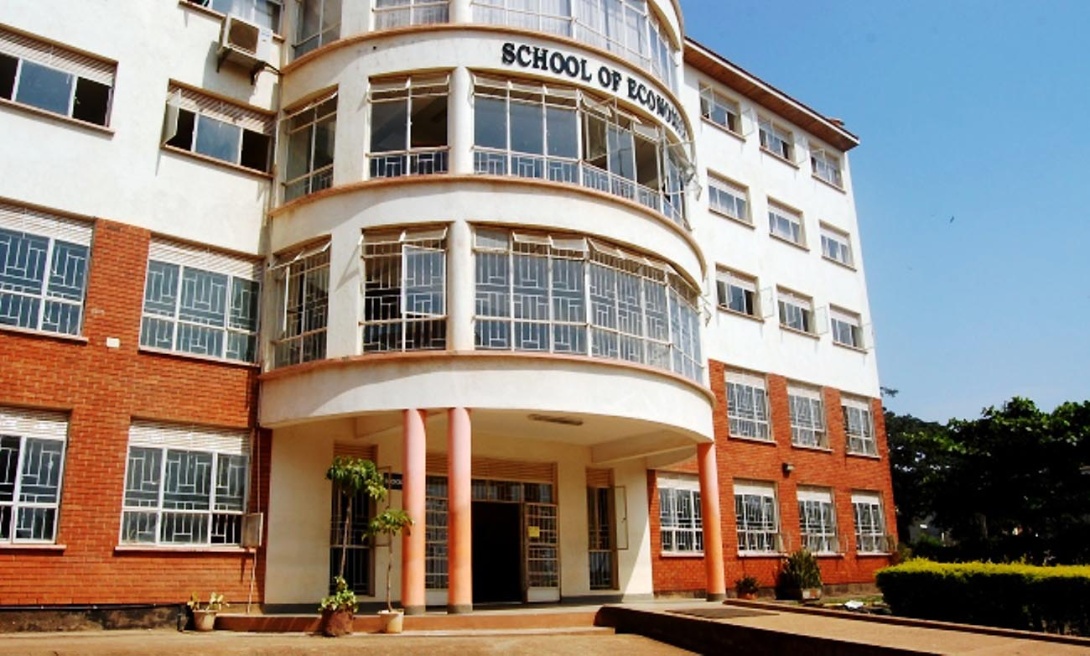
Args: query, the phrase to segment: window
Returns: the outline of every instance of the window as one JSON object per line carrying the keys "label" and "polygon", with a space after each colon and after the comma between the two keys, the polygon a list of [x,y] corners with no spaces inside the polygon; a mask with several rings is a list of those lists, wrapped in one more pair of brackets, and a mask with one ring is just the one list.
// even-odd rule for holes
{"label": "window", "polygon": [[371,113],[370,162],[370,176],[374,178],[441,173],[446,173],[448,166],[448,137],[447,128],[449,76],[442,76],[405,78],[389,81],[372,81],[370,89]]}
{"label": "window", "polygon": [[293,54],[296,59],[309,52],[339,39],[341,22],[342,0],[300,0],[296,20],[296,39],[293,45]]}
{"label": "window", "polygon": [[375,29],[379,30],[414,25],[445,23],[449,21],[449,0],[375,0],[374,7]]}
{"label": "window", "polygon": [[758,299],[756,279],[750,276],[729,270],[719,270],[717,274],[717,288],[718,306],[722,309],[746,315],[754,318],[758,317]]}
{"label": "window", "polygon": [[682,145],[673,141],[666,130],[619,109],[614,102],[592,96],[574,88],[476,76],[474,96],[474,170],[479,174],[525,177],[578,185],[632,201],[662,214],[679,225],[690,229],[685,214],[685,185],[693,178],[694,170]]}
{"label": "window", "polygon": [[232,15],[273,32],[279,32],[281,5],[280,0],[187,0],[191,3],[206,7],[226,15]]}
{"label": "window", "polygon": [[287,136],[288,140],[286,170],[284,186],[284,200],[289,201],[331,187],[333,178],[334,153],[337,107],[337,93],[332,93],[286,114]]}
{"label": "window", "polygon": [[239,545],[246,503],[249,473],[249,443],[246,431],[233,431],[139,421],[134,421],[130,427],[121,530],[121,544],[178,545]]}
{"label": "window", "polygon": [[708,186],[709,206],[712,211],[747,224],[752,224],[748,209],[748,192],[743,188],[716,177],[709,175]]}
{"label": "window", "polygon": [[506,349],[574,354],[633,362],[672,371],[694,380],[702,380],[703,362],[700,349],[698,295],[696,290],[664,263],[620,249],[606,243],[574,235],[552,235],[480,229],[475,236],[476,302],[475,328],[477,349]]}
{"label": "window", "polygon": [[0,543],[54,543],[56,539],[60,494],[66,447],[67,421],[66,416],[56,413],[0,407]]}
{"label": "window", "polygon": [[779,315],[781,327],[805,333],[810,333],[814,332],[813,315],[813,305],[811,299],[780,288],[777,290]]}
{"label": "window", "polygon": [[146,279],[140,341],[141,346],[254,363],[256,354],[260,267],[253,261],[205,251],[201,252],[184,245],[153,239],[150,249]]}
{"label": "window", "polygon": [[842,401],[842,407],[847,438],[847,453],[877,456],[878,454],[869,402],[860,400],[844,397]]}
{"label": "window", "polygon": [[0,202],[0,325],[53,333],[79,335],[82,323],[92,228],[87,224]]}
{"label": "window", "polygon": [[271,166],[270,149],[271,137],[275,120],[272,115],[256,108],[251,108],[221,100],[190,88],[171,83],[167,100],[163,139],[164,145],[267,174]]}
{"label": "window", "polygon": [[801,213],[770,201],[769,200],[768,215],[771,235],[805,248],[805,236]]}
{"label": "window", "polygon": [[793,445],[820,448],[829,448],[825,429],[824,409],[820,390],[795,384],[788,384],[788,400],[790,412]]}
{"label": "window", "polygon": [[849,267],[855,266],[854,265],[849,235],[824,224],[821,227],[822,256]]}
{"label": "window", "polygon": [[363,293],[364,319],[362,325],[363,352],[398,351],[446,348],[446,228],[439,229],[375,233],[365,233],[363,247],[364,289]]}
{"label": "window", "polygon": [[840,552],[835,512],[831,491],[824,488],[809,488],[799,487],[797,493],[799,512],[801,542],[803,547],[814,553],[836,553]]}
{"label": "window", "polygon": [[783,550],[779,532],[777,505],[774,485],[770,483],[749,482],[745,483],[735,481],[734,486],[734,494],[738,547],[739,553],[754,554],[778,553]]}
{"label": "window", "polygon": [[101,126],[108,126],[116,64],[17,32],[0,27],[0,98],[62,116]]}
{"label": "window", "polygon": [[716,92],[706,85],[700,85],[701,112],[702,117],[724,128],[733,133],[741,135],[740,115],[740,111],[738,103]]}
{"label": "window", "polygon": [[764,377],[736,372],[726,372],[727,408],[730,436],[772,441],[769,425],[769,409]]}
{"label": "window", "polygon": [[816,148],[811,150],[811,163],[813,176],[818,178],[836,187],[843,188],[840,159],[821,148]]}
{"label": "window", "polygon": [[274,366],[285,366],[324,358],[326,351],[326,330],[328,321],[329,263],[329,241],[321,244],[290,252],[277,257],[273,270],[278,283],[278,293],[281,299],[279,338],[274,341]]}
{"label": "window", "polygon": [[759,133],[760,145],[763,150],[789,162],[793,162],[794,145],[791,131],[773,122],[767,118],[759,118]]}
{"label": "window", "polygon": [[853,348],[860,349],[864,348],[862,337],[861,320],[858,314],[853,313],[831,307],[830,318],[833,341],[837,344]]}
{"label": "window", "polygon": [[689,554],[699,554],[703,552],[703,538],[701,512],[701,499],[698,479],[694,476],[658,472],[657,483],[659,499],[660,538],[662,553]]}
{"label": "window", "polygon": [[880,494],[873,492],[852,492],[852,500],[855,528],[856,548],[859,553],[886,553],[890,551],[892,546],[885,532],[885,526]]}

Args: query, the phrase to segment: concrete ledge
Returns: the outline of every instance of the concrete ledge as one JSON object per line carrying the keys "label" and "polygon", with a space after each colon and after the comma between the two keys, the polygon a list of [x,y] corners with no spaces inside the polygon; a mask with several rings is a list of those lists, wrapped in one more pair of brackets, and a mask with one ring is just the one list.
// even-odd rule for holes
{"label": "concrete ledge", "polygon": [[[500,631],[576,629],[589,629],[595,627],[595,609],[547,612],[478,612],[462,614],[431,614],[404,616],[403,627],[405,632]],[[319,618],[318,614],[298,615],[252,615],[219,613],[214,627],[219,630],[260,633],[313,633],[318,630]],[[362,612],[356,613],[353,623],[353,631],[357,633],[375,633],[381,631],[382,623],[377,614]]]}
{"label": "concrete ledge", "polygon": [[184,605],[150,605],[99,605],[77,606],[0,607],[0,633],[73,631],[129,629],[153,629],[178,627],[179,615],[185,611]]}
{"label": "concrete ledge", "polygon": [[652,612],[617,606],[605,606],[598,611],[596,624],[613,628],[617,633],[633,633],[697,653],[710,654],[745,654],[749,656],[780,656],[784,654],[805,654],[809,656],[904,656],[936,653],[932,651],[920,651],[880,646],[837,639],[795,634],[755,627],[744,626],[665,612]]}
{"label": "concrete ledge", "polygon": [[1076,645],[1090,649],[1090,637],[1081,637],[967,624],[885,615],[878,615],[794,604],[764,602],[759,600],[747,600],[727,599],[723,604],[736,607],[779,612],[806,614],[909,627],[956,631],[1001,637]]}

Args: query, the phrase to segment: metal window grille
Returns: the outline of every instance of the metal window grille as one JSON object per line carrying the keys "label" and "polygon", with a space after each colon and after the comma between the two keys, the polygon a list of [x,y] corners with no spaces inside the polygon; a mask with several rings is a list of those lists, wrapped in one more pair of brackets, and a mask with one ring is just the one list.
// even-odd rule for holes
{"label": "metal window grille", "polygon": [[249,442],[246,433],[135,421],[130,430],[122,514],[121,539],[122,544],[153,544],[240,545],[243,515],[246,509],[249,473]]}
{"label": "metal window grille", "polygon": [[774,494],[770,491],[764,492],[735,493],[735,504],[738,547],[740,552],[774,553],[782,551],[782,541],[779,533],[775,499]]}
{"label": "metal window grille", "polygon": [[749,382],[727,380],[727,406],[730,436],[764,440],[772,440],[769,424],[769,414],[767,394],[763,382]]}
{"label": "metal window grille", "polygon": [[823,403],[820,397],[820,393],[809,393],[789,390],[788,400],[789,404],[792,434],[792,443],[798,446],[806,446],[820,448],[829,448],[825,428]]}
{"label": "metal window grille", "polygon": [[[351,517],[347,517],[347,499],[344,494],[333,493],[332,502],[330,536],[330,593],[334,590],[332,579],[339,574],[342,555],[342,545],[346,547],[344,577],[350,589],[359,594],[369,595],[373,594],[372,565],[373,552],[371,539],[367,536],[367,528],[372,515],[372,501],[365,491],[361,490],[352,498]],[[347,542],[345,536],[346,520],[348,524]]]}
{"label": "metal window grille", "polygon": [[332,93],[289,113],[285,118],[288,142],[284,199],[288,201],[332,187],[337,105],[337,93]]}
{"label": "metal window grille", "polygon": [[877,455],[877,446],[875,438],[872,419],[870,411],[864,407],[846,404],[842,406],[844,417],[845,430],[848,438],[847,452],[868,455]]}
{"label": "metal window grille", "polygon": [[857,550],[862,553],[883,553],[888,551],[891,547],[885,533],[885,526],[880,501],[877,497],[857,495],[853,495],[852,501],[855,525],[855,534]]}
{"label": "metal window grille", "polygon": [[686,488],[668,487],[669,482],[663,481],[658,489],[660,509],[659,515],[660,527],[660,543],[663,552],[676,553],[698,553],[703,551],[703,539],[700,490]]}
{"label": "metal window grille", "polygon": [[830,498],[822,499],[804,499],[800,498],[798,502],[800,522],[800,531],[803,548],[815,553],[836,553],[840,551],[834,508]]}
{"label": "metal window grille", "polygon": [[372,119],[370,148],[368,153],[370,178],[398,177],[408,175],[427,175],[447,173],[449,153],[447,129],[447,107],[449,91],[449,75],[426,75],[387,80],[373,80],[369,92]]}
{"label": "metal window grille", "polygon": [[589,574],[591,590],[616,589],[616,542],[614,538],[614,509],[610,470],[592,471],[588,469],[587,476],[588,481],[587,494]]}
{"label": "metal window grille", "polygon": [[[621,110],[611,101],[602,100],[576,89],[521,81],[500,80],[477,75],[475,79],[475,108],[478,132],[474,149],[474,171],[478,174],[532,178],[577,185],[632,201],[659,213],[687,230],[691,229],[685,214],[685,186],[693,177],[693,170],[681,144],[670,141],[667,132]],[[654,154],[636,161],[633,152],[644,147]],[[540,121],[540,126],[532,126],[532,121]]]}
{"label": "metal window grille", "polygon": [[481,230],[477,235],[475,250],[476,306],[475,334],[477,348],[571,353],[633,362],[669,370],[698,381],[703,374],[695,290],[666,265],[594,240],[577,237]]}
{"label": "metal window grille", "polygon": [[55,543],[66,447],[67,420],[65,416],[55,413],[0,408],[0,543]]}
{"label": "metal window grille", "polygon": [[273,270],[279,280],[282,307],[281,312],[280,338],[274,341],[274,366],[284,366],[324,358],[326,349],[326,331],[328,320],[329,242],[277,258],[279,262]]}
{"label": "metal window grille", "polygon": [[425,536],[425,588],[430,589],[444,589],[448,588],[449,568],[448,537],[448,521],[449,513],[447,481],[445,477],[428,475],[426,479],[425,513],[426,517]]}
{"label": "metal window grille", "polygon": [[363,247],[364,288],[363,293],[364,319],[361,325],[363,352],[443,349],[446,345],[446,230],[440,229],[427,231],[388,233],[365,233]]}
{"label": "metal window grille", "polygon": [[449,0],[376,0],[373,10],[376,30],[390,29],[412,25],[423,25],[445,23],[449,21]]}

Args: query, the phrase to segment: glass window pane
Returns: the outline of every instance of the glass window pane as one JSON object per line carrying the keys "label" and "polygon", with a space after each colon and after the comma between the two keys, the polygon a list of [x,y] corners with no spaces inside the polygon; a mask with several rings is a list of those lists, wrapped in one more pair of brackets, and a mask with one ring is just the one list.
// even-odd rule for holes
{"label": "glass window pane", "polygon": [[372,106],[371,152],[378,152],[401,151],[407,149],[408,107],[406,99],[399,99],[395,101],[375,103]]}
{"label": "glass window pane", "polygon": [[72,75],[24,59],[20,70],[19,87],[16,93],[16,101],[51,112],[64,115],[69,115],[69,104],[72,94],[72,88],[74,80]]}
{"label": "glass window pane", "polygon": [[197,130],[195,152],[224,161],[231,163],[238,163],[240,150],[241,128],[204,115],[197,115]]}
{"label": "glass window pane", "polygon": [[507,113],[505,100],[479,96],[475,98],[474,109],[475,131],[475,146],[502,149],[507,149]]}
{"label": "glass window pane", "polygon": [[510,105],[511,127],[511,151],[538,154],[544,154],[543,115],[543,106],[538,104],[531,104],[513,101]]}

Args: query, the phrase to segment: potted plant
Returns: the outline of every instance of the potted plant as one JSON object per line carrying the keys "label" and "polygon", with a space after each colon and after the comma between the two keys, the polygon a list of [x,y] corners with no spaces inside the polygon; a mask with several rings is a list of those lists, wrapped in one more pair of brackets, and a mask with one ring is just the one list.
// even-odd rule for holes
{"label": "potted plant", "polygon": [[785,557],[781,564],[777,577],[777,597],[784,599],[794,599],[806,601],[820,599],[822,594],[822,582],[820,568],[816,557],[808,549],[800,548]]}
{"label": "potted plant", "polygon": [[214,627],[217,612],[223,608],[230,605],[224,601],[223,595],[213,591],[210,595],[208,602],[202,603],[197,593],[192,593],[187,605],[192,613],[194,629],[198,631],[212,631]]}
{"label": "potted plant", "polygon": [[747,600],[753,600],[757,598],[757,594],[759,590],[759,583],[757,579],[750,575],[745,575],[735,581],[735,587],[737,598]]}
{"label": "potted plant", "polygon": [[[345,513],[339,573],[334,579],[335,592],[321,601],[320,608],[323,614],[322,633],[331,637],[351,633],[351,623],[358,605],[354,592],[349,589],[343,577],[345,569],[354,498],[362,491],[374,502],[388,501],[388,492],[383,475],[372,461],[365,459],[337,456],[325,476],[334,483],[336,491],[345,496]],[[412,520],[403,510],[390,508],[387,504],[387,509],[369,521],[366,532],[372,539],[380,534],[387,537],[389,553],[386,577],[386,610],[379,614],[385,617],[385,631],[391,633],[400,632],[402,625],[402,612],[392,609],[390,576],[393,558],[393,537],[406,527],[412,525]]]}

